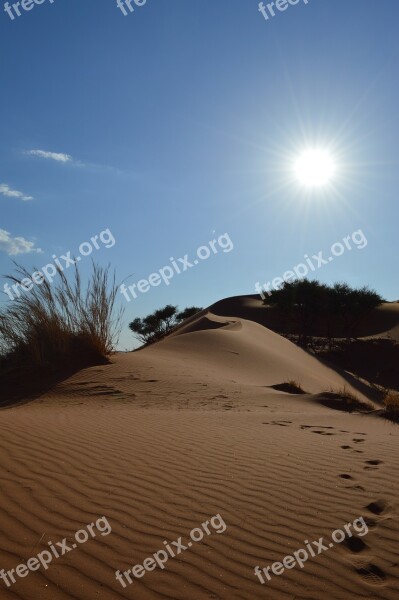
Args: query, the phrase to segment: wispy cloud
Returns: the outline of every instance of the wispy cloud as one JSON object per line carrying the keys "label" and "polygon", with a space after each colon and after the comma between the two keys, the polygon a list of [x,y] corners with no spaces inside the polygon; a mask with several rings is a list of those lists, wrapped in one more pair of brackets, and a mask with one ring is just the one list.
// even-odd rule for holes
{"label": "wispy cloud", "polygon": [[34,242],[29,241],[22,237],[12,237],[10,233],[5,230],[0,229],[0,250],[5,252],[11,256],[15,256],[20,254],[35,253],[40,253],[44,252],[39,248],[36,248]]}
{"label": "wispy cloud", "polygon": [[41,149],[36,149],[27,151],[26,150],[26,154],[35,156],[56,161],[56,162],[67,163],[72,161],[72,156],[64,153],[58,153],[40,150]]}
{"label": "wispy cloud", "polygon": [[20,191],[14,190],[8,185],[6,184],[0,184],[0,194],[4,195],[4,196],[22,199],[24,201],[34,200],[32,196],[30,196],[26,195]]}
{"label": "wispy cloud", "polygon": [[137,173],[118,168],[110,165],[100,164],[89,162],[85,162],[79,159],[77,159],[68,154],[50,152],[38,149],[28,150],[22,152],[26,155],[34,156],[55,161],[61,163],[70,165],[71,167],[82,168],[95,171],[119,176],[124,175],[137,177]]}

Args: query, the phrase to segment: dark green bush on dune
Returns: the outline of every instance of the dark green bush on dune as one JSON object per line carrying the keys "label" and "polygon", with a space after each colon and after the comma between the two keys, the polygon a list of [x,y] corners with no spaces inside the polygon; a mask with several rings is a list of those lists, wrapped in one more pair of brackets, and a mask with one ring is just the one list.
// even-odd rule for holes
{"label": "dark green bush on dune", "polygon": [[332,286],[315,281],[310,281],[306,279],[283,284],[280,289],[274,290],[265,298],[264,303],[277,308],[294,322],[299,330],[299,341],[302,345],[307,346],[309,337],[313,335],[318,324],[323,323],[329,339],[340,337],[341,330],[348,339],[355,338],[360,321],[372,310],[383,302],[382,297],[376,292],[366,287],[358,288],[351,288],[347,283],[337,283]]}

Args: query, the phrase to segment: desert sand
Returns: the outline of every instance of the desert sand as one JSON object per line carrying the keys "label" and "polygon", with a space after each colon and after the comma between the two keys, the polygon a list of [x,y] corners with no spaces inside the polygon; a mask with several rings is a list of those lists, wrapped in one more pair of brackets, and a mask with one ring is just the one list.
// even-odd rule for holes
{"label": "desert sand", "polygon": [[[112,527],[111,535],[90,540],[52,563],[48,569],[31,573],[8,588],[0,581],[1,600],[80,600],[132,598],[142,600],[246,600],[395,599],[399,598],[398,426],[371,414],[350,414],[321,405],[316,396],[325,390],[346,387],[367,400],[367,389],[351,375],[331,368],[259,322],[259,299],[244,297],[220,301],[162,341],[138,352],[116,354],[109,365],[86,368],[36,400],[2,409],[0,422],[1,476],[0,568],[10,570],[48,547],[48,541],[72,540],[76,531],[104,514]],[[224,533],[210,535],[167,563],[165,570],[156,569],[124,588],[115,580],[115,571],[130,568],[163,547],[163,540],[187,539],[190,530],[219,513],[228,527]],[[304,540],[330,539],[331,532],[362,516],[370,529],[359,543],[344,542],[309,560],[302,569],[296,566],[262,585],[254,574],[254,566],[266,567],[305,546]],[[383,305],[361,335],[399,337],[399,305]],[[298,381],[308,394],[294,395],[278,391],[272,387],[292,379]]]}

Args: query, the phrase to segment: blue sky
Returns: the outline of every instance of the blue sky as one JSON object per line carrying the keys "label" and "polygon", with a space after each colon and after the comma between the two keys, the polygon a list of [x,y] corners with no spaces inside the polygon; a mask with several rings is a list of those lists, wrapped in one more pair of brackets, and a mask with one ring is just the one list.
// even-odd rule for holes
{"label": "blue sky", "polygon": [[[48,0],[11,20],[0,4],[1,125],[0,148],[0,273],[10,273],[13,258],[31,270],[53,261],[52,255],[76,254],[81,243],[109,228],[116,241],[112,248],[101,247],[91,255],[98,262],[116,267],[118,281],[137,282],[169,264],[170,257],[195,256],[197,248],[227,232],[234,245],[232,252],[221,251],[172,279],[169,286],[161,284],[127,303],[121,294],[120,301],[126,308],[125,323],[167,303],[204,306],[228,296],[254,292],[254,282],[268,282],[322,249],[328,255],[331,245],[361,228],[368,240],[367,248],[349,250],[317,271],[318,279],[328,282],[344,279],[354,285],[370,285],[391,301],[399,298],[397,273],[398,225],[398,121],[399,91],[397,79],[399,3],[395,0],[310,0],[306,6],[302,1],[266,21],[258,10],[257,0],[150,0],[125,18],[114,0]],[[336,173],[327,187],[308,190],[292,177],[292,164],[307,147],[327,148],[336,161]],[[121,347],[131,347],[134,338],[125,329]],[[82,272],[89,273],[90,259],[81,261]]]}

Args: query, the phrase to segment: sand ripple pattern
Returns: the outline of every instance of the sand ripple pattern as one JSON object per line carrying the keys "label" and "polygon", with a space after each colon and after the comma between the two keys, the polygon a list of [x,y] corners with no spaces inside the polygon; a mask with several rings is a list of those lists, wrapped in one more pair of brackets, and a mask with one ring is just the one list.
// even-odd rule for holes
{"label": "sand ripple pattern", "polygon": [[[398,598],[399,528],[395,515],[396,498],[392,490],[399,462],[393,443],[397,438],[396,428],[384,424],[384,430],[375,432],[369,422],[346,415],[346,427],[342,426],[343,417],[322,407],[312,416],[289,412],[271,415],[267,408],[244,415],[236,411],[144,410],[116,401],[106,406],[38,403],[1,412],[0,434],[1,476],[0,566],[9,570],[45,548],[48,541],[71,540],[76,530],[104,514],[114,529],[111,535],[91,540],[51,564],[49,570],[32,573],[7,590],[2,583],[1,599],[70,600],[137,598],[141,600],[269,599],[304,600],[363,598],[393,600]],[[296,568],[262,586],[253,575],[254,565],[266,566],[303,546],[303,539],[317,539],[363,514],[371,525],[363,548],[341,545],[308,562],[303,570]],[[155,570],[124,590],[114,579],[115,569],[128,569],[162,547],[163,540],[187,536],[191,529],[218,512],[222,515],[228,527],[222,535],[213,534],[169,562],[165,571]],[[331,435],[314,435],[323,430]]]}

